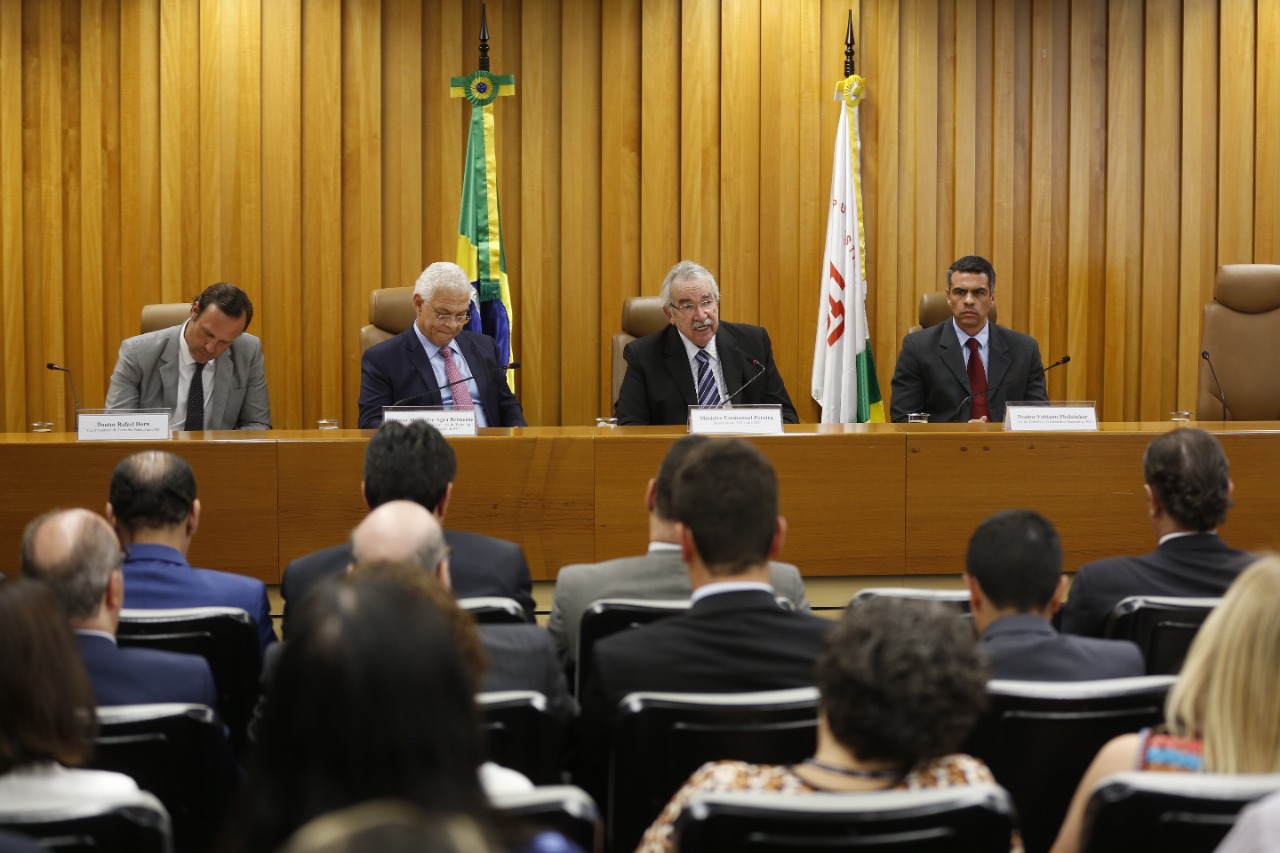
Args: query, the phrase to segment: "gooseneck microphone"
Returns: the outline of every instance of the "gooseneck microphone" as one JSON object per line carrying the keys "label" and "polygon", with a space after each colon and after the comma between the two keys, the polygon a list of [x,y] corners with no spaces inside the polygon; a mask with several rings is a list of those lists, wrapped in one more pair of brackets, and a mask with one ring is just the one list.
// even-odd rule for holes
{"label": "gooseneck microphone", "polygon": [[968,396],[961,403],[945,421],[949,422],[955,418],[963,408],[975,398],[983,396],[1016,384],[1023,383],[1056,367],[1069,363],[1071,359],[1070,355],[1065,355],[1056,361],[1044,367],[1037,367],[1022,377],[1004,382]]}
{"label": "gooseneck microphone", "polygon": [[1208,351],[1206,350],[1201,352],[1201,356],[1208,365],[1219,391],[1219,399],[1222,405],[1222,420],[1225,422],[1228,418],[1228,409],[1225,400],[1225,395],[1222,384],[1217,376]]}
{"label": "gooseneck microphone", "polygon": [[53,362],[47,362],[46,369],[53,371],[58,371],[66,373],[70,381],[77,422],[79,410],[78,396],[72,371]]}
{"label": "gooseneck microphone", "polygon": [[438,389],[419,393],[399,400],[390,405],[397,406],[408,404],[414,401],[434,395],[447,388],[464,383],[470,380],[496,373],[517,369],[521,367],[521,362],[511,362],[504,365],[500,365],[481,372],[446,383]]}
{"label": "gooseneck microphone", "polygon": [[767,369],[760,361],[754,358],[749,359],[751,365],[757,368],[757,372],[749,379],[745,382],[735,391],[727,396],[725,400],[720,405],[721,408],[730,405],[735,397],[742,393],[742,391],[766,373]]}

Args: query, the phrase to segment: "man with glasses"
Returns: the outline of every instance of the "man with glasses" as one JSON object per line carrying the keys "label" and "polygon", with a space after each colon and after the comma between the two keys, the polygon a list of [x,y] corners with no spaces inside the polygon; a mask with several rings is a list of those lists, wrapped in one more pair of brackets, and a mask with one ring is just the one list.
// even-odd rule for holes
{"label": "man with glasses", "polygon": [[367,349],[363,354],[358,427],[375,428],[381,425],[383,406],[406,404],[474,409],[478,426],[510,427],[527,425],[519,402],[509,389],[496,342],[488,336],[464,330],[471,315],[472,286],[464,270],[454,263],[436,262],[425,269],[416,282],[413,297],[416,319],[409,329],[395,337]]}
{"label": "man with glasses", "polygon": [[687,422],[690,405],[780,404],[784,423],[798,423],[798,417],[774,362],[769,335],[762,327],[719,321],[720,290],[709,270],[687,259],[674,265],[662,284],[661,300],[670,325],[661,331],[632,342],[623,351],[628,368],[613,409],[619,425],[683,424]]}

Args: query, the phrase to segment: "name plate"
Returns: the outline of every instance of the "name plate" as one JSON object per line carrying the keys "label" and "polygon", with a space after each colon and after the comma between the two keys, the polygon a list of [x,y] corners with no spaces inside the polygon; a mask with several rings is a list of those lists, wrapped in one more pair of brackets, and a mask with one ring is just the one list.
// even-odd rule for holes
{"label": "name plate", "polygon": [[477,436],[477,423],[474,409],[452,409],[436,406],[431,407],[397,406],[383,407],[384,422],[389,421],[407,422],[416,421],[427,421],[445,436]]}
{"label": "name plate", "polygon": [[170,428],[170,413],[167,409],[122,410],[81,410],[77,416],[77,437],[79,441],[169,440],[173,437]]}
{"label": "name plate", "polygon": [[723,408],[716,406],[709,407],[689,406],[689,432],[698,435],[773,435],[782,434],[781,404],[759,404]]}
{"label": "name plate", "polygon": [[1095,404],[1091,401],[1090,402],[1007,404],[1004,428],[1009,431],[1098,431]]}

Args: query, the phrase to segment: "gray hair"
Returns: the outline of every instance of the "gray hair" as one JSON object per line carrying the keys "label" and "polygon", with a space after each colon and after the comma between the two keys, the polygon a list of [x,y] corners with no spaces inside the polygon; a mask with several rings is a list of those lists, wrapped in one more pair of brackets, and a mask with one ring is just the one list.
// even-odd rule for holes
{"label": "gray hair", "polygon": [[686,281],[702,281],[708,284],[717,302],[720,298],[720,292],[714,276],[704,267],[690,260],[682,260],[671,268],[663,282],[659,296],[664,307],[671,305],[671,288],[674,283]]}
{"label": "gray hair", "polygon": [[[52,589],[70,619],[84,619],[93,616],[99,608],[112,574],[120,568],[123,557],[118,539],[105,520],[87,509],[52,510],[41,515],[28,524],[24,532],[21,549],[21,571],[25,576],[45,583]],[[60,525],[65,550],[52,559],[36,553],[35,540],[46,523]]]}
{"label": "gray hair", "polygon": [[473,291],[470,280],[466,273],[459,265],[449,262],[435,262],[428,266],[419,276],[414,287],[414,294],[420,296],[429,304],[441,292],[460,295],[472,299]]}

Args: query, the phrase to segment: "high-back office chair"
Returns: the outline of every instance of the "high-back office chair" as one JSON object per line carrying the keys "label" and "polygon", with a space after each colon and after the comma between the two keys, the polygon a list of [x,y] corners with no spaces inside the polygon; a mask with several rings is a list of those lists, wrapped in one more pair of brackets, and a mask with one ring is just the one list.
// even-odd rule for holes
{"label": "high-back office chair", "polygon": [[144,790],[91,803],[36,810],[20,804],[0,802],[0,827],[38,839],[44,848],[62,853],[102,853],[106,851],[128,851],[132,853],[173,853],[170,817],[158,799]]}
{"label": "high-back office chair", "polygon": [[1280,386],[1263,366],[1275,364],[1280,357],[1280,265],[1254,264],[1220,265],[1215,281],[1214,301],[1206,304],[1203,311],[1202,350],[1209,353],[1213,365],[1200,358],[1196,418],[1205,422],[1224,418],[1224,407],[1213,374],[1215,369],[1225,395],[1226,420],[1280,420]]}
{"label": "high-back office chair", "polygon": [[540,692],[519,690],[480,693],[476,697],[488,749],[489,759],[503,766],[519,771],[538,785],[558,783],[565,735],[561,722],[549,711],[546,697]]}
{"label": "high-back office chair", "polygon": [[1146,676],[1135,678],[1066,683],[993,680],[988,683],[988,706],[963,751],[982,759],[990,767],[998,783],[1010,792],[1017,806],[1026,852],[1037,853],[1048,850],[1057,834],[1078,783],[1099,749],[1115,736],[1157,724],[1163,719],[1164,700],[1175,679],[1171,676]]}
{"label": "high-back office chair", "polygon": [[415,312],[412,299],[414,287],[392,287],[373,290],[370,294],[368,319],[369,323],[360,329],[360,342],[362,351],[405,331],[414,322]]}
{"label": "high-back office chair", "polygon": [[486,624],[528,624],[526,614],[520,603],[511,598],[498,596],[483,596],[458,599],[456,605],[470,613],[477,623]]}
{"label": "high-back office chair", "polygon": [[953,607],[958,611],[966,614],[970,613],[970,596],[967,590],[936,589],[900,587],[871,587],[858,591],[850,601],[850,607],[876,598],[887,597],[915,600],[924,600],[938,602]]}
{"label": "high-back office chair", "polygon": [[192,302],[179,302],[177,303],[159,303],[144,305],[141,312],[140,333],[145,333],[180,325],[190,316]]}
{"label": "high-back office chair", "polygon": [[[918,323],[908,329],[910,334],[938,324],[952,317],[945,291],[927,291],[921,294],[918,311]],[[989,321],[993,323],[997,321],[997,306],[992,303],[988,317]]]}
{"label": "high-back office chair", "polygon": [[886,853],[1008,853],[1014,826],[1014,808],[1008,793],[997,786],[981,785],[929,790],[783,796],[765,793],[705,794],[695,798],[677,820],[675,836],[677,847],[683,853],[717,853],[730,850],[736,853],[807,853],[814,850]]}
{"label": "high-back office chair", "polygon": [[1125,853],[1136,850],[1175,850],[1181,853],[1211,853],[1231,828],[1240,810],[1252,802],[1280,790],[1280,774],[1240,775],[1188,773],[1130,772],[1107,776],[1094,790],[1087,805],[1082,827],[1081,850],[1088,853]]}
{"label": "high-back office chair", "polygon": [[659,331],[669,323],[663,309],[660,297],[651,297],[633,297],[623,300],[621,315],[621,331],[615,332],[612,337],[611,384],[611,401],[617,401],[621,384],[626,371],[626,363],[622,355],[626,345],[637,338]]}
{"label": "high-back office chair", "polygon": [[1108,616],[1104,633],[1106,637],[1114,639],[1128,639],[1138,644],[1143,653],[1148,675],[1178,674],[1192,640],[1210,613],[1220,602],[1222,598],[1189,598],[1158,596],[1130,596],[1118,603]]}
{"label": "high-back office chair", "polygon": [[599,853],[602,846],[602,830],[598,807],[589,795],[579,787],[566,785],[539,786],[532,791],[496,794],[491,797],[494,808],[510,819],[559,832],[588,853]]}
{"label": "high-back office chair", "polygon": [[583,614],[579,625],[578,666],[571,681],[574,685],[575,696],[582,697],[589,675],[594,645],[612,634],[646,625],[663,618],[687,612],[691,605],[689,600],[600,599],[591,603]]}

